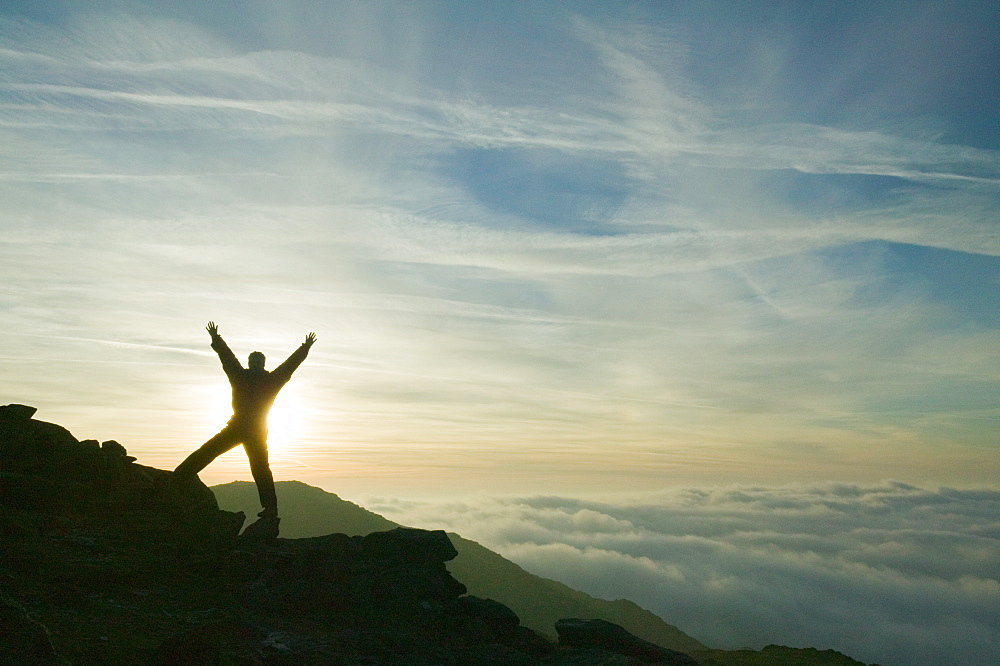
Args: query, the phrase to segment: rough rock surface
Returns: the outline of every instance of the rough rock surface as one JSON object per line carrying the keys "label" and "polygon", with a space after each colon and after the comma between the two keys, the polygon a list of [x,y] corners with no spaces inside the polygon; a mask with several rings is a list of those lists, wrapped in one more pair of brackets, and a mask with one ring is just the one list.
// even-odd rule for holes
{"label": "rough rock surface", "polygon": [[[138,464],[118,442],[77,441],[65,428],[33,419],[33,407],[0,406],[0,535],[5,546],[0,557],[0,664],[344,664],[400,665],[443,664],[586,664],[593,654],[559,646],[521,625],[516,613],[498,602],[469,596],[445,565],[458,554],[445,532],[402,528],[355,537],[340,534],[298,539],[277,538],[278,521],[257,521],[238,537],[245,515],[220,511],[210,490],[196,479],[175,480],[171,473]],[[606,652],[607,663],[638,663],[626,656]]]}
{"label": "rough rock surface", "polygon": [[32,618],[22,605],[0,590],[0,636],[0,663],[45,665],[61,663],[52,644],[48,630]]}
{"label": "rough rock surface", "polygon": [[[497,601],[467,595],[465,586],[450,574],[445,564],[458,554],[445,532],[400,528],[358,536],[339,534],[297,539],[277,538],[278,521],[259,520],[239,536],[245,514],[218,510],[214,494],[197,479],[179,480],[169,472],[138,464],[117,441],[76,440],[64,427],[34,419],[35,408],[9,404],[0,410],[0,664],[59,666],[141,664],[152,666],[351,665],[637,666],[641,664],[695,664],[691,658],[636,638],[617,625],[604,621],[560,620],[558,645],[522,626],[516,613]],[[704,651],[704,664],[761,663],[857,664],[838,653],[770,647],[760,652]],[[773,661],[748,661],[762,656]]]}

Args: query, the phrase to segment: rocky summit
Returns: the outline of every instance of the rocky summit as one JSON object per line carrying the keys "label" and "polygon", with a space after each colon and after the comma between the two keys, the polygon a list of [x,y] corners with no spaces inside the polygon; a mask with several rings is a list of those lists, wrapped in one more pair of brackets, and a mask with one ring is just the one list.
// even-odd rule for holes
{"label": "rocky summit", "polygon": [[[23,665],[372,665],[578,665],[697,664],[703,658],[667,649],[636,637],[618,625],[597,619],[565,618],[556,622],[557,642],[523,626],[514,611],[497,601],[470,595],[445,565],[458,554],[446,533],[401,527],[362,535],[339,534],[293,539],[278,538],[279,522],[260,520],[242,532],[244,513],[219,510],[214,494],[197,479],[180,482],[170,472],[142,465],[116,441],[78,440],[65,428],[34,419],[35,409],[24,405],[0,406],[0,664]],[[790,663],[801,651],[784,648],[771,652],[775,664]],[[702,663],[726,664],[729,652],[711,651]],[[834,652],[842,660],[821,663],[859,664]]]}

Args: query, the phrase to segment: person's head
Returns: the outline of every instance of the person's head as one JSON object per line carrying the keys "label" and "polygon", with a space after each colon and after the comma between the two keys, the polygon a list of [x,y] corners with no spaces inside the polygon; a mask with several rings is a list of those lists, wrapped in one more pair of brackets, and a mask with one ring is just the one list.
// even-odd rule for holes
{"label": "person's head", "polygon": [[265,355],[257,350],[249,354],[248,361],[249,368],[253,370],[263,370],[265,363]]}

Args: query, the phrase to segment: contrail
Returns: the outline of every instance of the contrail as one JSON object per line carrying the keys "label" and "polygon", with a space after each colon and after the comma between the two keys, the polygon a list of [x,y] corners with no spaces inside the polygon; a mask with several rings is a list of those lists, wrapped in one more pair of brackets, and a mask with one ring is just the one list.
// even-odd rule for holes
{"label": "contrail", "polygon": [[55,362],[61,364],[73,363],[139,365],[166,366],[171,366],[192,367],[191,363],[173,363],[163,362],[141,361],[110,360],[100,359],[76,359],[68,358],[20,357],[0,356],[0,362]]}
{"label": "contrail", "polygon": [[215,353],[201,350],[160,345],[127,342],[115,340],[107,340],[69,336],[41,335],[36,337],[54,339],[86,342],[118,347],[123,347],[173,351],[196,355],[211,356]]}
{"label": "contrail", "polygon": [[783,308],[770,299],[763,289],[750,276],[746,271],[739,266],[735,264],[729,267],[741,277],[761,301],[775,310],[783,319],[788,320],[790,318]]}

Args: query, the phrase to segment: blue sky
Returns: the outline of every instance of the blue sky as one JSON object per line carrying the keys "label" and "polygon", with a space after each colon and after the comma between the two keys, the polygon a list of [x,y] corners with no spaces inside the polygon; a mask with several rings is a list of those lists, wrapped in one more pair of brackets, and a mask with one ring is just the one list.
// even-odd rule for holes
{"label": "blue sky", "polygon": [[[3,402],[27,402],[80,437],[120,440],[144,462],[170,468],[227,418],[226,386],[202,326],[213,319],[241,357],[258,348],[275,363],[313,329],[321,341],[279,402],[284,425],[272,426],[274,472],[346,493],[530,492],[543,487],[569,493],[649,489],[680,483],[903,480],[964,485],[996,482],[1000,386],[997,75],[998,9],[991,3],[504,3],[487,10],[469,3],[32,3],[6,3],[0,27],[0,263]],[[246,462],[235,452],[204,472],[209,482],[247,477]]]}
{"label": "blue sky", "polygon": [[[454,528],[538,572],[600,596],[632,598],[705,642],[732,647],[773,643],[836,649],[882,664],[995,663],[998,441],[1000,429],[1000,27],[1000,6],[993,2],[548,2],[483,4],[464,2],[33,2],[4,2],[0,23],[0,401],[28,403],[81,438],[117,439],[143,463],[171,469],[228,419],[228,387],[203,327],[213,319],[240,358],[260,349],[273,367],[312,330],[320,339],[271,412],[271,460],[276,479],[302,479],[417,526]],[[208,484],[250,478],[244,455],[234,450],[200,474]]]}

